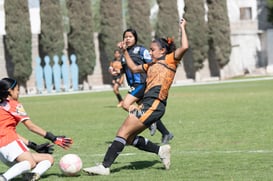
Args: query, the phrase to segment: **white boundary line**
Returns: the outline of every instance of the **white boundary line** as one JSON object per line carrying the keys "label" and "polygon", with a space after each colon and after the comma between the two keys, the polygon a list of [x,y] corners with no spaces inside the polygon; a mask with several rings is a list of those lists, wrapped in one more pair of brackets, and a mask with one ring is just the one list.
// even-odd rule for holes
{"label": "white boundary line", "polygon": [[[172,87],[185,86],[192,86],[203,85],[218,84],[227,83],[246,82],[256,81],[265,80],[273,80],[273,76],[267,76],[269,77],[256,78],[252,78],[233,80],[225,80],[209,81],[193,82],[195,81],[189,82],[179,82],[172,84]],[[19,96],[21,97],[25,97],[44,96],[55,96],[59,95],[76,94],[84,93],[99,92],[108,91],[112,91],[112,87],[106,86],[102,87],[104,88],[96,88],[92,90],[73,91],[64,92],[56,93],[53,92],[51,93],[33,94],[25,95],[23,94]],[[123,87],[119,89],[122,90],[127,90],[130,88],[128,87]]]}
{"label": "white boundary line", "polygon": [[252,78],[241,79],[229,80],[225,80],[209,81],[205,81],[201,82],[203,81],[197,82],[190,82],[188,83],[184,82],[173,84],[172,86],[176,87],[177,86],[187,86],[204,85],[216,84],[231,83],[248,82],[264,80],[273,80],[273,76],[268,76],[268,77]]}
{"label": "white boundary line", "polygon": [[273,150],[227,150],[223,151],[182,151],[179,153],[184,154],[232,154],[241,153],[252,154],[256,154],[260,153],[262,154],[273,153]]}
{"label": "white boundary line", "polygon": [[[179,151],[181,152],[174,151],[173,150],[172,155],[181,155],[179,154],[186,155],[205,155],[222,154],[235,154],[239,153],[246,154],[272,154],[273,152],[273,150],[232,150],[214,151],[197,151],[191,150],[193,151],[188,150],[190,151]],[[139,153],[123,153],[119,155],[122,156],[136,156],[144,154],[150,154],[152,153],[145,152],[141,152]],[[102,157],[106,154],[104,153],[102,154],[84,154],[85,156],[92,157]]]}

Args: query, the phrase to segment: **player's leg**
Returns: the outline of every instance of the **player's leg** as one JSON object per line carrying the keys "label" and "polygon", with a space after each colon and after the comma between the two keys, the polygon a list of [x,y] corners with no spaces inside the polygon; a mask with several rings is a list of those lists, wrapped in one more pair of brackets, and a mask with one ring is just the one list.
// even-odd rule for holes
{"label": "player's leg", "polygon": [[157,128],[157,122],[154,123],[149,127],[150,133],[151,136],[155,135]]}
{"label": "player's leg", "polygon": [[118,103],[117,107],[121,107],[123,103],[123,100],[121,94],[120,96],[119,87],[120,85],[118,81],[116,80],[115,84],[113,86],[114,92],[116,96],[119,103]]}
{"label": "player's leg", "polygon": [[[134,104],[136,101],[139,105],[143,97],[145,89],[145,84],[137,84],[133,86],[132,86],[128,93],[125,97],[123,101],[123,106],[122,104],[124,110],[128,111],[130,106]],[[152,135],[154,135],[156,130],[156,122],[149,127],[150,133]]]}
{"label": "player's leg", "polygon": [[27,180],[38,180],[42,174],[44,174],[52,165],[54,161],[52,155],[48,154],[36,153],[32,153],[33,158],[37,164],[36,165],[34,169],[29,173],[25,174],[24,177]]}
{"label": "player's leg", "polygon": [[134,112],[136,114],[130,114],[126,119],[118,131],[116,137],[112,143],[109,147],[106,153],[103,161],[101,165],[96,166],[83,169],[86,172],[90,174],[109,175],[110,173],[110,168],[113,163],[118,156],[123,150],[126,144],[129,144],[134,146],[141,150],[151,152],[159,155],[166,169],[169,169],[170,165],[170,146],[168,145],[159,146],[141,136],[136,136],[148,127],[147,126],[154,122],[153,121],[158,119],[163,116],[165,110],[165,106],[158,100],[155,101],[152,99],[147,101],[148,103],[143,102],[143,104],[150,108],[147,110],[141,110],[142,114]]}
{"label": "player's leg", "polygon": [[138,132],[145,129],[147,127],[141,123],[136,117],[132,116],[129,115],[125,120],[124,122],[118,131],[116,137],[108,148],[108,149],[104,157],[102,164],[93,167],[85,168],[82,170],[90,174],[109,175],[110,173],[110,168],[113,163],[115,160],[123,150],[126,144],[127,144],[127,140],[130,136],[130,135]]}
{"label": "player's leg", "polygon": [[128,111],[130,106],[142,99],[144,94],[145,88],[145,84],[134,84],[136,85],[132,86],[128,92],[128,93],[125,97],[123,101],[123,109],[127,111]]}
{"label": "player's leg", "polygon": [[15,164],[11,167],[4,173],[3,172],[2,177],[4,177],[4,179],[9,180],[18,176],[25,172],[29,171],[31,168],[30,163],[27,161],[21,161],[23,162],[19,162]]}
{"label": "player's leg", "polygon": [[162,135],[161,143],[164,144],[168,144],[169,141],[174,137],[172,133],[170,133],[161,120],[160,120],[156,122],[157,129],[159,130]]}
{"label": "player's leg", "polygon": [[2,162],[6,164],[6,165],[10,167],[2,176],[7,180],[9,180],[16,177],[16,176],[20,175],[25,172],[29,171],[31,168],[35,166],[35,162],[31,160],[31,153],[29,152],[27,147],[25,146],[21,140],[16,140],[12,142],[4,147],[0,148],[1,155],[0,157]]}
{"label": "player's leg", "polygon": [[127,141],[129,139],[131,138],[131,135],[135,135],[141,132],[146,129],[146,126],[141,123],[136,117],[132,116],[129,115],[126,119],[122,125],[119,129],[117,133],[116,137],[111,145],[108,150],[106,154],[104,159],[103,164],[106,167],[110,167],[116,158],[122,151],[126,144],[129,144],[131,140]]}
{"label": "player's leg", "polygon": [[135,102],[139,100],[138,98],[128,93],[128,95],[127,93],[123,100],[122,106],[124,110],[128,111],[130,106],[134,104]]}
{"label": "player's leg", "polygon": [[165,169],[169,169],[171,164],[170,160],[171,152],[170,154],[171,149],[170,145],[166,144],[161,146],[159,146],[147,139],[141,136],[136,136],[134,140],[133,141],[132,145],[141,150],[154,153],[158,155],[162,161],[165,168]]}
{"label": "player's leg", "polygon": [[[170,145],[164,145],[159,147],[159,146],[153,143],[147,139],[141,136],[135,136],[132,142],[128,141],[128,145],[130,143],[134,146],[141,150],[142,150],[158,154],[160,157],[164,165],[165,169],[169,169],[170,165],[170,149],[171,149]],[[147,127],[149,126],[157,120],[161,120],[159,119],[164,115],[165,111],[165,105],[160,102],[159,100],[147,99],[143,101],[143,106],[142,112],[144,112],[144,114],[140,117],[139,118],[142,123]],[[148,107],[147,111],[145,108],[147,108]]]}

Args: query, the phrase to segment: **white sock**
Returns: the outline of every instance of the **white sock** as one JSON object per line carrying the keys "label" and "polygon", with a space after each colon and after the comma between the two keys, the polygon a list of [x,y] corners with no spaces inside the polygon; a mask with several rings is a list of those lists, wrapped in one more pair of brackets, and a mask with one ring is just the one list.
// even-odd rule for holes
{"label": "white sock", "polygon": [[41,175],[48,170],[51,166],[51,162],[48,160],[44,160],[40,162],[36,165],[36,167],[30,172],[37,173],[40,175]]}
{"label": "white sock", "polygon": [[9,180],[25,172],[30,170],[31,169],[31,165],[30,165],[29,161],[24,161],[17,163],[8,169],[3,175],[7,180]]}

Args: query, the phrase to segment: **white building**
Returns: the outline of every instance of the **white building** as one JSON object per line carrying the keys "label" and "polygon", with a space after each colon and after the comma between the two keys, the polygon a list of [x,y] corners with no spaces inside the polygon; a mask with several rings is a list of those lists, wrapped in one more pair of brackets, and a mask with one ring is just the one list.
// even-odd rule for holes
{"label": "white building", "polygon": [[[245,74],[243,73],[258,74],[263,74],[272,73],[271,67],[273,66],[273,58],[272,51],[270,53],[270,46],[272,50],[272,46],[273,38],[272,30],[268,29],[270,27],[266,20],[266,15],[265,0],[227,0],[228,10],[228,14],[230,22],[231,36],[232,51],[229,64],[224,68],[224,73],[226,77],[230,77]],[[264,24],[264,27],[260,26],[260,24]]]}

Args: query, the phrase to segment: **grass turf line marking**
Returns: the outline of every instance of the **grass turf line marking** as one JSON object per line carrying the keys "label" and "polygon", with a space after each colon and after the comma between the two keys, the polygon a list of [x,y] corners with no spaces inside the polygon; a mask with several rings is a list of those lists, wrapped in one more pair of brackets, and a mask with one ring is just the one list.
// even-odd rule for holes
{"label": "grass turf line marking", "polygon": [[260,154],[258,153],[262,154],[273,153],[273,150],[228,150],[224,151],[182,151],[177,153],[182,154],[233,154],[238,153],[255,154]]}
{"label": "grass turf line marking", "polygon": [[[273,150],[227,150],[225,151],[179,151],[181,152],[174,151],[170,154],[173,155],[182,154],[186,155],[205,154],[234,154],[238,153],[253,154],[264,154],[273,153]],[[142,154],[152,154],[150,153],[142,152],[144,153],[123,153],[119,155],[122,156],[134,156]],[[104,153],[102,154],[88,154],[88,157],[102,157],[106,154]]]}

